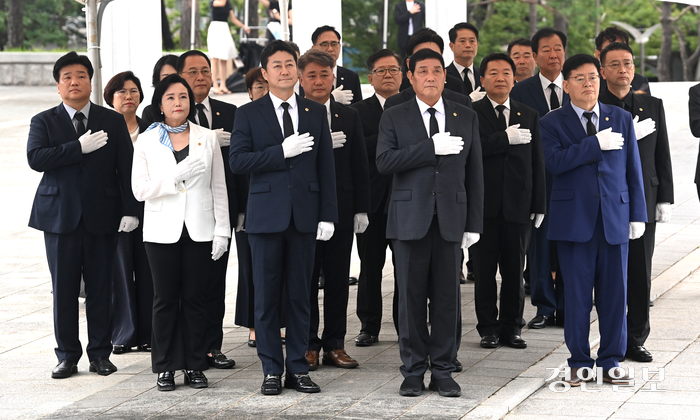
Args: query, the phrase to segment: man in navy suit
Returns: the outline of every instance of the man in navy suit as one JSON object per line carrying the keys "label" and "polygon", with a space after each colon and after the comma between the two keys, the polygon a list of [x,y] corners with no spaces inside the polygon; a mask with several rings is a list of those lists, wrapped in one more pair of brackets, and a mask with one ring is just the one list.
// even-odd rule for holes
{"label": "man in navy suit", "polygon": [[[334,66],[334,81],[332,94],[337,102],[346,105],[359,102],[363,99],[359,77],[355,72],[339,65]],[[342,46],[340,33],[332,26],[325,25],[316,29],[312,35],[312,40],[313,48],[323,50],[329,53],[337,63]]]}
{"label": "man in navy suit", "polygon": [[[459,272],[462,250],[477,241],[482,230],[483,200],[483,175],[477,116],[471,109],[441,98],[445,77],[444,62],[440,54],[429,49],[423,49],[413,54],[409,63],[409,76],[417,95],[415,99],[385,111],[381,118],[377,149],[377,170],[383,174],[394,174],[388,213],[387,238],[393,239],[399,294],[399,342],[402,365],[400,369],[404,379],[399,391],[402,396],[419,396],[424,388],[423,378],[429,362],[432,374],[429,387],[443,396],[454,397],[461,395],[461,389],[450,375],[455,369],[458,325],[461,321]],[[429,299],[431,331],[427,327],[427,305]]]}
{"label": "man in navy suit", "polygon": [[[474,60],[478,52],[478,43],[479,31],[475,26],[467,22],[457,23],[449,32],[450,48],[454,54],[454,61],[446,68],[447,74],[460,79],[463,83],[463,93],[469,95],[474,91],[480,91],[481,84],[480,77],[481,75],[478,67],[474,65]],[[483,98],[484,94],[482,91],[477,97],[471,97],[475,101]]]}
{"label": "man in navy suit", "polygon": [[53,287],[54,328],[57,345],[55,351],[60,363],[51,371],[54,379],[66,378],[77,372],[77,363],[83,354],[78,331],[78,298],[81,276],[85,281],[87,323],[89,341],[86,349],[90,362],[90,371],[107,376],[118,369],[108,360],[112,350],[111,335],[111,272],[116,249],[118,231],[130,232],[138,226],[139,207],[131,190],[131,172],[133,148],[125,121],[122,115],[90,102],[92,67],[88,57],[69,52],[56,62],[53,73],[63,103],[32,117],[27,147],[28,162],[31,168],[43,174],[32,208],[29,226],[44,231],[47,258]]}
{"label": "man in navy suit", "polygon": [[[255,295],[255,322],[257,349],[265,376],[261,389],[264,395],[281,394],[281,376],[286,367],[285,387],[308,393],[320,392],[320,388],[308,377],[309,365],[305,355],[308,345],[310,314],[309,299],[316,241],[331,239],[338,216],[332,143],[325,107],[294,94],[294,85],[298,79],[297,58],[293,49],[285,41],[277,40],[267,45],[261,55],[262,75],[269,82],[270,94],[237,109],[230,151],[230,167],[235,174],[251,174],[245,224],[251,249]],[[286,364],[280,334],[280,309],[286,306]]]}
{"label": "man in navy suit", "polygon": [[[533,54],[540,70],[536,75],[516,84],[509,95],[512,100],[521,102],[537,111],[540,117],[568,103],[570,97],[563,89],[562,67],[565,59],[567,38],[562,32],[549,28],[542,28],[531,39]],[[549,219],[546,215],[540,229],[533,229],[528,256],[528,263],[530,274],[530,285],[531,303],[537,307],[536,315],[528,324],[529,328],[539,329],[554,325],[564,325],[564,284],[557,269],[556,254],[556,244],[546,240]],[[548,201],[551,191],[551,174],[546,170],[546,188]],[[556,271],[555,278],[551,276]],[[554,316],[559,316],[558,321]]]}
{"label": "man in navy suit", "polygon": [[[593,368],[594,364],[603,369],[603,381],[612,383],[630,378],[618,366],[625,353],[627,342],[626,306],[627,268],[629,240],[639,238],[644,232],[647,215],[640,157],[631,114],[617,107],[611,107],[598,102],[600,64],[594,56],[579,54],[568,59],[563,68],[563,87],[570,96],[571,102],[543,117],[540,122],[545,164],[553,177],[549,214],[548,239],[557,241],[559,261],[565,284],[565,340],[571,356],[568,360],[571,376],[564,379],[573,386],[579,386],[583,380],[591,380],[592,375],[579,372],[583,368]],[[594,292],[601,339],[597,359],[591,359],[589,341],[590,319]]]}

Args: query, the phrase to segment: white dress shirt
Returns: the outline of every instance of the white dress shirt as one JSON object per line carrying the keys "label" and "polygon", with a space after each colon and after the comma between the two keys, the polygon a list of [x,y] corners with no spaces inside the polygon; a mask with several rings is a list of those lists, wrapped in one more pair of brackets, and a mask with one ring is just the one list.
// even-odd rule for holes
{"label": "white dress shirt", "polygon": [[551,110],[551,106],[550,101],[551,90],[549,87],[551,83],[555,84],[557,88],[555,90],[561,107],[563,104],[563,76],[561,72],[558,76],[553,82],[545,77],[540,73],[538,73],[546,101],[550,110]]}
{"label": "white dress shirt", "polygon": [[298,132],[298,106],[295,93],[285,101],[277,97],[270,92],[269,94],[273,104],[277,117],[283,137],[284,137],[284,128],[283,117],[284,109],[281,105],[284,101],[290,104],[288,111],[291,117],[295,133]]}
{"label": "white dress shirt", "polygon": [[[587,111],[575,105],[571,101],[571,106],[576,113],[583,127],[585,132],[587,132],[587,127],[588,119],[582,114]],[[599,104],[597,101],[594,107],[591,112],[593,113],[591,120],[595,126],[598,133],[599,129]]]}
{"label": "white dress shirt", "polygon": [[476,87],[474,75],[474,64],[472,63],[469,67],[465,67],[461,65],[455,61],[452,62],[460,75],[461,78],[464,82],[464,69],[467,69],[467,75],[471,84],[473,89],[476,89]]}
{"label": "white dress shirt", "polygon": [[[64,107],[67,112],[77,133],[77,122],[74,118],[74,116],[79,111],[75,109],[64,103],[63,102]],[[83,123],[87,130],[87,126],[91,102],[89,100],[86,105],[80,110],[84,116]]]}
{"label": "white dress shirt", "polygon": [[[433,107],[436,111],[435,115],[437,120],[439,131],[441,133],[445,132],[445,113],[444,102],[441,96],[437,103]],[[416,100],[423,119],[424,125],[426,129],[426,133],[430,136],[430,120],[431,114],[427,111],[431,107],[416,97]]]}
{"label": "white dress shirt", "polygon": [[505,117],[506,125],[508,126],[510,125],[509,121],[510,113],[510,100],[508,97],[506,100],[503,104],[500,104],[494,101],[487,95],[487,97],[491,103],[494,109],[494,111],[497,117],[499,117],[499,111],[495,108],[500,105],[504,105],[506,107],[503,111],[504,117]]}
{"label": "white dress shirt", "polygon": [[[204,109],[203,111],[207,119],[209,127],[205,127],[211,129],[212,129],[212,112],[210,104],[209,98],[208,96],[200,103],[204,105]],[[198,125],[201,125],[199,119],[199,112],[197,109],[195,113],[195,118]]]}

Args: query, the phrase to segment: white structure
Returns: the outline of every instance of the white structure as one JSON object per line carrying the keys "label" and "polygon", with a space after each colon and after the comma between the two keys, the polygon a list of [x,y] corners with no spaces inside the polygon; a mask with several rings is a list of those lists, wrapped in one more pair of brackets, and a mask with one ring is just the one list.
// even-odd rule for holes
{"label": "white structure", "polygon": [[455,24],[467,21],[467,0],[426,0],[426,26],[436,31],[443,39],[445,46],[443,57],[446,65],[453,61],[453,54],[449,46],[449,31]]}
{"label": "white structure", "polygon": [[[296,1],[292,4],[293,10],[292,40],[298,45],[302,54],[312,47],[311,36],[315,29],[321,26],[328,25],[335,27],[342,37],[342,13],[341,0],[308,0],[306,1]],[[342,66],[342,51],[337,63]]]}

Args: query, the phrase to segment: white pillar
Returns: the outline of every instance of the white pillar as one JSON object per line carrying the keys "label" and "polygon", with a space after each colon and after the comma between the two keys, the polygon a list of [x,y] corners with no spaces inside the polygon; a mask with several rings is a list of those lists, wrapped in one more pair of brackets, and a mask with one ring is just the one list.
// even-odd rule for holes
{"label": "white pillar", "polygon": [[115,74],[129,70],[133,71],[140,80],[144,93],[140,110],[151,102],[153,90],[151,82],[153,68],[156,62],[162,55],[161,15],[160,2],[156,1],[130,0],[118,0],[110,2],[105,10],[102,22],[101,36],[102,80],[103,88]]}
{"label": "white pillar", "polygon": [[[342,42],[342,13],[341,0],[308,0],[306,1],[295,1],[293,4],[293,25],[292,30],[293,36],[293,40],[299,47],[302,54],[312,47],[311,36],[317,27],[328,25],[333,26],[341,35]],[[342,50],[337,64],[342,66]]]}
{"label": "white pillar", "polygon": [[426,26],[436,31],[443,39],[445,46],[443,55],[446,66],[453,61],[453,54],[449,46],[449,31],[455,24],[467,21],[467,1],[463,0],[426,0]]}

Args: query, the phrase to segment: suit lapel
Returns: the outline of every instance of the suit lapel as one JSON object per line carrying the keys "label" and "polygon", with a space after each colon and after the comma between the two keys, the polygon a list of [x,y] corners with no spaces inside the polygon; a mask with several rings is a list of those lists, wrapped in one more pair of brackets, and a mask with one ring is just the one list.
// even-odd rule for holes
{"label": "suit lapel", "polygon": [[339,116],[340,114],[340,105],[334,100],[331,95],[331,102],[330,106],[331,114],[331,126],[330,128],[331,132],[342,131],[342,126],[341,121]]}
{"label": "suit lapel", "polygon": [[[495,109],[492,106],[488,98],[484,97],[481,101],[478,102],[481,109],[480,111],[488,123],[490,127],[490,132],[494,132],[501,131],[499,127],[498,120]],[[513,114],[511,110],[511,120]]]}
{"label": "suit lapel", "polygon": [[[564,126],[569,133],[570,134],[570,138],[573,143],[579,143],[580,140],[588,136],[584,129],[578,116],[571,106],[568,104],[562,107],[560,112],[563,114]],[[599,128],[600,126],[600,119],[599,117]]]}
{"label": "suit lapel", "polygon": [[[540,82],[539,73],[532,77],[533,82],[530,86],[531,94],[538,104],[538,108],[549,111],[549,107],[543,90]],[[544,114],[539,116],[541,117],[545,115]]]}
{"label": "suit lapel", "polygon": [[405,117],[408,125],[413,133],[423,133],[423,137],[420,137],[421,140],[429,137],[429,133],[427,133],[420,110],[416,101],[415,98],[408,101],[402,105],[406,109]]}
{"label": "suit lapel", "polygon": [[71,141],[77,139],[77,134],[74,127],[69,115],[65,108],[64,104],[62,103],[56,107],[54,116],[56,120],[59,125],[63,130],[65,134],[66,142]]}
{"label": "suit lapel", "polygon": [[[277,142],[281,144],[284,139],[279,122],[277,118],[276,110],[275,110],[269,94],[268,94],[254,102],[260,107],[260,112],[265,120],[268,126],[272,132],[274,137]],[[299,104],[299,99],[297,96],[297,100]]]}
{"label": "suit lapel", "polygon": [[611,114],[611,110],[609,106],[599,102],[599,106],[600,114],[598,121],[598,131],[602,131],[613,126],[613,122]]}
{"label": "suit lapel", "polygon": [[310,116],[309,109],[307,105],[309,99],[301,98],[298,94],[296,97],[298,106],[298,121],[299,119],[298,128],[298,133],[304,133],[309,132],[310,122]]}
{"label": "suit lapel", "polygon": [[190,127],[191,132],[189,145],[190,149],[190,155],[201,159],[203,155],[204,148],[202,146],[205,140],[205,131],[198,126],[193,123]]}
{"label": "suit lapel", "polygon": [[210,98],[210,103],[212,118],[211,125],[210,129],[223,128],[224,125],[223,122],[223,117],[221,116],[221,112],[216,101]]}
{"label": "suit lapel", "polygon": [[93,103],[91,103],[90,108],[88,120],[87,129],[92,130],[93,133],[100,130],[100,125],[101,119],[100,115],[102,112],[102,108],[97,106]]}

